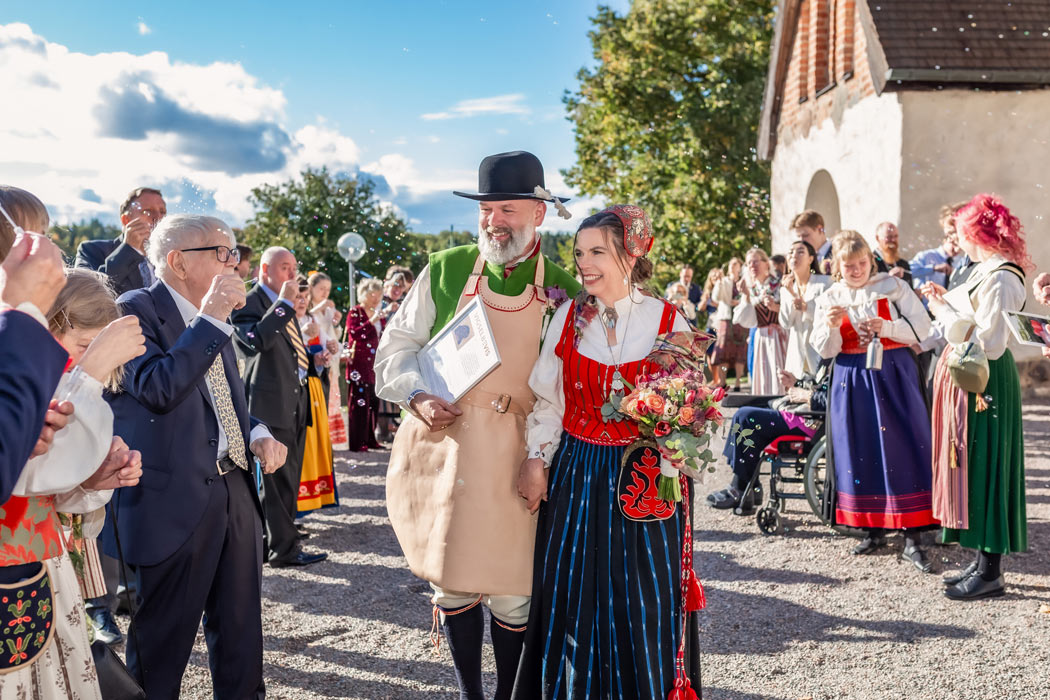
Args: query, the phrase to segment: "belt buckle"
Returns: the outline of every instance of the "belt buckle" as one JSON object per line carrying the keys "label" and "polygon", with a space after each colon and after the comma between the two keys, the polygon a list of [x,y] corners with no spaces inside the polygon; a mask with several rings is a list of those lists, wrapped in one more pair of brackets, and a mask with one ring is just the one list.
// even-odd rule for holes
{"label": "belt buckle", "polygon": [[511,401],[511,397],[506,394],[500,394],[497,398],[492,401],[492,405],[496,412],[504,415],[509,409]]}

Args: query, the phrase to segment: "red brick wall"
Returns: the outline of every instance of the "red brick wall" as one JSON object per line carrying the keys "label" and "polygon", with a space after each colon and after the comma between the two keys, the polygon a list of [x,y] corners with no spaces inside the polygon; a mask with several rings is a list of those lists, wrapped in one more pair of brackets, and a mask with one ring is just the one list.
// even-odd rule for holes
{"label": "red brick wall", "polygon": [[[867,49],[856,6],[856,0],[801,0],[798,24],[784,86],[777,132],[778,143],[802,136],[831,115],[836,102],[845,99],[846,106],[875,93],[866,55]],[[820,95],[815,94],[832,82],[836,86]]]}

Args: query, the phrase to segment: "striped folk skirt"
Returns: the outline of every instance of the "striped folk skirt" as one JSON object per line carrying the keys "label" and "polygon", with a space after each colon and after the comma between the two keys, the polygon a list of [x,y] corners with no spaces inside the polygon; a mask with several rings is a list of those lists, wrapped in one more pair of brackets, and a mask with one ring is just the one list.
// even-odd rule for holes
{"label": "striped folk skirt", "polygon": [[929,413],[920,388],[917,363],[908,349],[885,350],[882,370],[865,370],[866,354],[841,354],[837,357],[830,386],[830,435],[837,493],[834,516],[836,524],[866,529],[879,528],[887,529],[928,528],[936,523],[932,510],[932,443]]}
{"label": "striped folk skirt", "polygon": [[612,698],[630,700],[666,700],[674,685],[676,655],[682,635],[681,556],[684,520],[680,504],[674,516],[666,520],[645,523],[624,519],[616,501],[616,483],[625,447],[593,445],[565,433],[548,474],[548,501],[541,505],[535,555],[533,595],[526,639],[513,696],[515,700]]}

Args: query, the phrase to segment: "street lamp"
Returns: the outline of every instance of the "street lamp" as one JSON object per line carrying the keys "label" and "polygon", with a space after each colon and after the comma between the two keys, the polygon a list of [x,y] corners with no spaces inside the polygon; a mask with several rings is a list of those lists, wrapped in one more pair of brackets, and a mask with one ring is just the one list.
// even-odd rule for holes
{"label": "street lamp", "polygon": [[337,242],[338,251],[341,257],[348,262],[349,274],[349,288],[350,308],[356,307],[355,271],[354,264],[365,254],[367,244],[364,238],[360,235],[354,232],[349,232],[342,235]]}

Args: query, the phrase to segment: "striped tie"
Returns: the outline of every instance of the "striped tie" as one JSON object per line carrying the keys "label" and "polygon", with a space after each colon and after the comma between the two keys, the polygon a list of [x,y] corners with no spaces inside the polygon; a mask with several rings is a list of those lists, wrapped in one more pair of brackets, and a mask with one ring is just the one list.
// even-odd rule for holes
{"label": "striped tie", "polygon": [[288,334],[291,341],[296,352],[298,367],[302,372],[306,372],[308,368],[308,355],[301,337],[298,323],[288,325]]}

